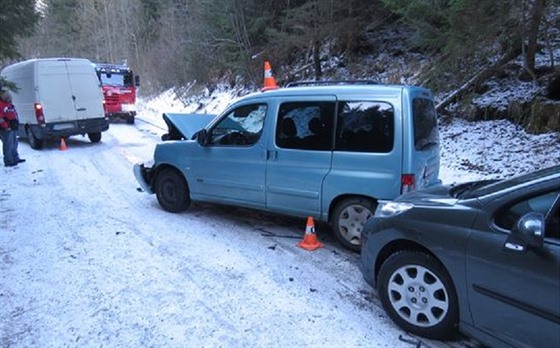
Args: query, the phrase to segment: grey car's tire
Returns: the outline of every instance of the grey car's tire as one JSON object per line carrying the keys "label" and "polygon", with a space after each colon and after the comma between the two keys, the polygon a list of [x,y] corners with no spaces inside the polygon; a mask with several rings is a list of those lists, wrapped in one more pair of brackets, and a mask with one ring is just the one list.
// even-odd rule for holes
{"label": "grey car's tire", "polygon": [[31,129],[32,128],[27,127],[26,129],[26,133],[28,140],[29,144],[32,149],[39,150],[43,148],[43,140],[40,139],[36,137]]}
{"label": "grey car's tire", "polygon": [[456,291],[448,273],[440,263],[431,256],[423,252],[415,251],[400,251],[387,258],[380,268],[377,283],[377,292],[384,309],[395,323],[408,332],[431,339],[449,339],[456,335],[459,315]]}
{"label": "grey car's tire", "polygon": [[360,251],[361,247],[361,234],[367,220],[375,213],[376,203],[366,198],[354,197],[345,199],[338,203],[333,210],[331,215],[330,224],[334,234],[342,245],[347,248],[354,251]]}
{"label": "grey car's tire", "polygon": [[101,132],[95,132],[91,133],[88,133],[88,137],[92,143],[98,143],[101,139],[102,135]]}
{"label": "grey car's tire", "polygon": [[175,213],[186,210],[190,205],[190,192],[187,183],[182,175],[178,171],[168,168],[163,169],[157,174],[154,187],[157,198],[160,205],[164,210]]}

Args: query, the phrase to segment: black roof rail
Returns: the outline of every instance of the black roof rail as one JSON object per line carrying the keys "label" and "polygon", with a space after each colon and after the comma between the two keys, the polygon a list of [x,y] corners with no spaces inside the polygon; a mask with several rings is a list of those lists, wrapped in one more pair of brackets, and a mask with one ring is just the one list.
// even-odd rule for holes
{"label": "black roof rail", "polygon": [[369,85],[380,84],[376,81],[370,80],[321,80],[319,81],[300,81],[292,82],[288,83],[285,87],[309,86],[324,85],[357,85],[361,84],[361,85],[365,84]]}

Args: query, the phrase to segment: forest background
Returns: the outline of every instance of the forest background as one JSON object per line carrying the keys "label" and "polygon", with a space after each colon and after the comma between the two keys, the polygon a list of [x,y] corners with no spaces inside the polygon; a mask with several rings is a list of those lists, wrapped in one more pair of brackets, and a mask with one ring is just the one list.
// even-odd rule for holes
{"label": "forest background", "polygon": [[[219,84],[256,90],[261,85],[263,60],[271,61],[279,85],[300,79],[311,80],[367,79],[385,83],[402,83],[428,86],[438,95],[438,111],[442,114],[460,115],[472,120],[506,118],[536,133],[560,130],[560,70],[557,62],[560,58],[560,0],[204,0],[0,0],[0,67],[23,59],[46,57],[83,57],[95,62],[126,63],[142,76],[141,94],[148,98],[173,87],[182,98],[215,88]],[[480,97],[494,88],[496,79],[507,80],[509,91],[501,104],[480,102]]]}

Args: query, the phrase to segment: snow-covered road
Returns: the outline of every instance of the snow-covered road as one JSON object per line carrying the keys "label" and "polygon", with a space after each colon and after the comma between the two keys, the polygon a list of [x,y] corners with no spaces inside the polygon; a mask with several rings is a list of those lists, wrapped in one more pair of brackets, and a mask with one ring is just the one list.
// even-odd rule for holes
{"label": "snow-covered road", "polygon": [[[149,159],[160,136],[155,128],[140,121],[135,125],[112,124],[100,143],[92,144],[84,137],[70,137],[67,151],[60,151],[57,143],[47,143],[42,151],[33,151],[25,141],[20,142],[20,153],[28,162],[15,167],[0,170],[0,347],[285,347],[308,346],[351,347],[411,347],[398,336],[409,337],[386,318],[371,288],[364,283],[356,265],[358,255],[344,250],[326,234],[326,226],[316,225],[320,240],[326,243],[326,248],[311,252],[295,247],[305,232],[305,220],[216,205],[195,205],[187,213],[173,214],[162,211],[154,196],[140,192],[132,173],[132,165],[142,159]],[[441,344],[424,341],[433,347]]]}
{"label": "snow-covered road", "polygon": [[[97,145],[79,136],[67,140],[68,150],[61,151],[57,142],[47,143],[42,151],[33,151],[25,141],[20,142],[20,153],[27,162],[11,168],[0,167],[0,347],[359,347],[418,347],[418,338],[408,336],[386,317],[373,290],[363,280],[357,266],[358,254],[343,250],[322,225],[316,224],[317,233],[325,248],[310,252],[296,246],[305,233],[306,220],[217,205],[196,204],[186,213],[170,214],[160,208],[155,197],[140,191],[132,172],[132,164],[150,159],[163,131],[162,112],[192,112],[197,108],[177,101],[171,92],[158,99],[140,103],[141,113],[135,125],[113,123]],[[531,135],[504,121],[472,123],[452,119],[441,126],[442,156],[441,179],[448,182],[513,175],[556,164],[560,161],[560,142],[557,134]],[[232,96],[223,93],[209,98],[206,109],[210,113],[221,112]],[[437,342],[422,339],[422,347],[473,347],[473,341]]]}

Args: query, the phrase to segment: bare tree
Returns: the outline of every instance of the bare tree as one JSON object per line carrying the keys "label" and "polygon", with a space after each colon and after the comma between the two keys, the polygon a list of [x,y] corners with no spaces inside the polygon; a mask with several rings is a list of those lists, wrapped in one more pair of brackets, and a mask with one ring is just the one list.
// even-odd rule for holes
{"label": "bare tree", "polygon": [[534,72],[535,68],[535,56],[537,51],[537,47],[538,39],[539,29],[543,20],[544,11],[546,3],[546,0],[534,0],[533,5],[530,11],[529,26],[527,32],[527,46],[525,54],[525,66],[529,72]]}

